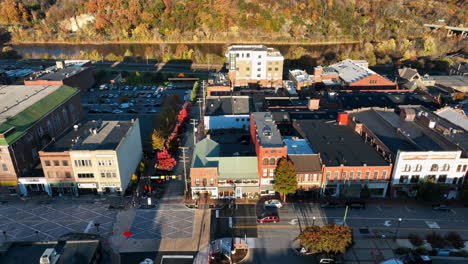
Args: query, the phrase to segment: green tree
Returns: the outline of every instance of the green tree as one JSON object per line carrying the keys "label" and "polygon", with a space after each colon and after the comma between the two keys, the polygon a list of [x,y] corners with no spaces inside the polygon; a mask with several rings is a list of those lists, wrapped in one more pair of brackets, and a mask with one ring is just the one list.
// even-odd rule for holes
{"label": "green tree", "polygon": [[292,162],[286,159],[281,159],[278,164],[275,174],[275,179],[274,190],[282,194],[284,202],[286,199],[286,195],[295,193],[297,188],[297,179],[296,170]]}
{"label": "green tree", "polygon": [[362,189],[361,188],[360,196],[361,198],[366,199],[370,198],[371,195],[370,190],[367,184],[366,183]]}
{"label": "green tree", "polygon": [[441,200],[443,195],[443,191],[442,187],[438,184],[435,183],[431,180],[427,180],[421,183],[420,182],[419,188],[417,192],[417,196],[416,196],[418,200],[430,202],[436,202]]}
{"label": "green tree", "polygon": [[301,245],[305,247],[309,253],[330,253],[334,254],[339,253],[345,253],[347,249],[352,243],[352,232],[349,226],[339,225],[332,223],[321,227],[317,226],[313,226],[305,228],[298,237]]}
{"label": "green tree", "polygon": [[192,91],[190,97],[191,101],[194,102],[197,96],[198,92],[199,83],[197,82],[195,82],[193,86]]}
{"label": "green tree", "polygon": [[161,132],[155,129],[154,129],[151,136],[152,142],[152,147],[153,151],[159,151],[164,149],[165,141],[162,135],[161,136]]}

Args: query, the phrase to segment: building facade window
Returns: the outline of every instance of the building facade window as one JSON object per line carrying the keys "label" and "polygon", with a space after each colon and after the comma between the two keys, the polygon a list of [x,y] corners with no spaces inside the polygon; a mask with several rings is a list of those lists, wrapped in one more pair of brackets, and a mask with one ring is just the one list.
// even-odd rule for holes
{"label": "building facade window", "polygon": [[438,165],[436,164],[432,164],[430,171],[438,171]]}
{"label": "building facade window", "polygon": [[404,166],[404,167],[403,171],[406,172],[412,171],[411,170],[411,165],[407,164]]}
{"label": "building facade window", "polygon": [[113,166],[114,164],[113,165],[113,160],[109,160],[107,159],[105,160],[98,160],[98,165],[101,166]]}
{"label": "building facade window", "polygon": [[362,173],[363,172],[359,171],[357,173],[357,179],[358,181],[362,179],[361,178]]}
{"label": "building facade window", "polygon": [[370,171],[366,171],[365,178],[365,179],[367,182],[370,178]]}
{"label": "building facade window", "polygon": [[463,168],[463,170],[461,171],[466,172],[467,168],[467,165],[464,165]]}
{"label": "building facade window", "polygon": [[276,159],[274,158],[270,158],[270,162],[269,165],[275,165]]}
{"label": "building facade window", "polygon": [[333,181],[337,181],[339,176],[339,172],[337,170],[334,174],[334,176]]}
{"label": "building facade window", "polygon": [[263,161],[263,165],[268,165],[268,161],[269,159],[268,158],[264,158]]}
{"label": "building facade window", "polygon": [[418,172],[422,171],[422,165],[420,164],[418,164],[415,166],[415,170],[414,171]]}
{"label": "building facade window", "polygon": [[408,181],[409,176],[407,175],[401,175],[399,181],[399,183],[407,183]]}
{"label": "building facade window", "polygon": [[378,180],[379,171],[375,170],[377,171],[374,171],[374,180]]}
{"label": "building facade window", "polygon": [[442,170],[443,171],[449,171],[450,169],[450,165],[446,163],[446,164],[443,165]]}
{"label": "building facade window", "polygon": [[267,169],[263,169],[263,177],[267,177],[268,173],[268,170]]}
{"label": "building facade window", "polygon": [[62,166],[69,166],[69,164],[67,160],[62,160]]}
{"label": "building facade window", "polygon": [[51,166],[51,164],[50,160],[45,160],[44,162],[45,166]]}
{"label": "building facade window", "polygon": [[55,166],[60,166],[60,162],[57,160],[53,160],[54,167]]}
{"label": "building facade window", "polygon": [[354,180],[354,171],[351,171],[350,174],[349,180],[352,180],[350,181]]}
{"label": "building facade window", "polygon": [[2,170],[6,172],[7,170],[8,172],[8,166],[6,164],[2,163]]}
{"label": "building facade window", "polygon": [[56,172],[49,172],[47,173],[48,177],[49,178],[55,178],[56,176]]}
{"label": "building facade window", "polygon": [[447,179],[447,175],[440,175],[437,180],[438,183],[445,183]]}
{"label": "building facade window", "polygon": [[94,174],[92,173],[77,173],[77,177],[80,178],[94,178]]}
{"label": "building facade window", "polygon": [[342,173],[342,179],[343,181],[346,180],[347,173],[348,172],[344,171]]}
{"label": "building facade window", "polygon": [[458,165],[457,168],[457,172],[460,172],[462,168],[462,165]]}
{"label": "building facade window", "polygon": [[198,186],[200,185],[200,179],[195,179],[195,183],[197,187]]}
{"label": "building facade window", "polygon": [[386,179],[387,175],[387,171],[383,171],[382,176],[383,179]]}
{"label": "building facade window", "polygon": [[419,175],[412,175],[410,181],[412,183],[418,183],[419,181]]}
{"label": "building facade window", "polygon": [[210,185],[214,185],[214,178],[210,178]]}
{"label": "building facade window", "polygon": [[88,167],[92,166],[92,164],[91,160],[75,160],[74,163],[76,167]]}
{"label": "building facade window", "polygon": [[71,173],[67,171],[66,173],[65,171],[65,178],[71,178]]}
{"label": "building facade window", "polygon": [[114,171],[108,170],[104,170],[106,171],[101,171],[100,173],[102,178],[116,178],[116,172]]}

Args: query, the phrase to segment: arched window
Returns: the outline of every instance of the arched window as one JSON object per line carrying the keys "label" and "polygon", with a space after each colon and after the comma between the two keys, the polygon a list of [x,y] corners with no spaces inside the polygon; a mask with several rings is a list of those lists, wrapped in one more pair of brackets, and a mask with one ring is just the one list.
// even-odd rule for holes
{"label": "arched window", "polygon": [[411,165],[407,164],[404,166],[404,167],[403,171],[406,172],[412,171],[411,170]]}
{"label": "arched window", "polygon": [[65,107],[64,109],[63,107],[62,111],[63,119],[65,124],[68,124],[69,120],[68,115],[68,113]]}
{"label": "arched window", "polygon": [[448,164],[444,164],[442,168],[442,171],[449,171],[450,167],[450,165]]}
{"label": "arched window", "polygon": [[270,158],[270,165],[275,165],[276,161],[276,159],[274,158]]}
{"label": "arched window", "polygon": [[438,171],[438,165],[436,164],[432,164],[431,169],[431,171]]}
{"label": "arched window", "polygon": [[264,158],[263,161],[263,165],[268,165],[268,158]]}
{"label": "arched window", "polygon": [[74,114],[75,108],[73,104],[70,104],[69,107],[69,111],[72,117],[73,122],[75,120],[76,120],[78,115],[76,115]]}
{"label": "arched window", "polygon": [[52,136],[54,133],[53,125],[51,121],[49,119],[47,122],[47,127],[49,135]]}
{"label": "arched window", "polygon": [[422,170],[422,165],[421,164],[417,164],[414,171],[417,171],[418,172]]}

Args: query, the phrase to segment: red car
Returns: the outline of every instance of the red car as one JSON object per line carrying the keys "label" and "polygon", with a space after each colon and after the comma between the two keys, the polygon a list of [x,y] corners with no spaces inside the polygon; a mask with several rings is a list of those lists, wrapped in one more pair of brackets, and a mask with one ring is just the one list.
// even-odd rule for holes
{"label": "red car", "polygon": [[260,223],[266,223],[271,222],[275,223],[280,221],[280,220],[279,216],[275,215],[262,215],[258,217],[257,222]]}

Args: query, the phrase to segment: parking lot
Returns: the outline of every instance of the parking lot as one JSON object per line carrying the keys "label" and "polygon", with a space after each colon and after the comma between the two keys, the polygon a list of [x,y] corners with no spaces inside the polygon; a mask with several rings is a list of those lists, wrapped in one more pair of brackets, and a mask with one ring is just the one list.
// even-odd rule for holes
{"label": "parking lot", "polygon": [[172,94],[178,95],[182,102],[191,91],[191,87],[185,87],[188,89],[182,89],[171,83],[167,85],[155,85],[151,86],[143,85],[106,84],[90,89],[87,94],[82,97],[82,105],[89,109],[89,113],[120,114],[126,113],[133,114],[153,114],[158,112],[165,96]]}
{"label": "parking lot", "polygon": [[[30,203],[5,204],[0,206],[0,240],[5,241],[40,241],[55,240],[68,233],[95,233],[107,238],[111,235],[117,212],[114,210],[109,210],[107,204],[97,201],[93,203],[78,203],[74,202],[46,204]],[[95,224],[99,224],[98,228]]]}

